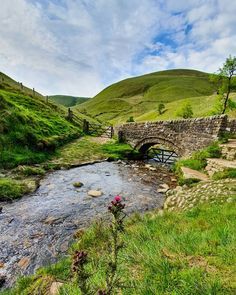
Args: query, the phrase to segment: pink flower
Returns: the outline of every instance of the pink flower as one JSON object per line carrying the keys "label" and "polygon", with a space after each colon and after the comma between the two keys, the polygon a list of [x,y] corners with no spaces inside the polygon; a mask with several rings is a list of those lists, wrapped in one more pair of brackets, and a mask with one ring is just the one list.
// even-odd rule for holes
{"label": "pink flower", "polygon": [[122,198],[118,195],[114,197],[114,201],[119,202],[121,202]]}

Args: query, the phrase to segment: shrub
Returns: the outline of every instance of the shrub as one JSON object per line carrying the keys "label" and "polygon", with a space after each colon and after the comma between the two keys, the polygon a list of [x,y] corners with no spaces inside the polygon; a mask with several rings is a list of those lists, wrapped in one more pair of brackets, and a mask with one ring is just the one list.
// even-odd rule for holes
{"label": "shrub", "polygon": [[184,118],[185,119],[194,117],[193,116],[193,112],[191,104],[188,102],[180,108],[177,112],[177,116]]}
{"label": "shrub", "polygon": [[132,117],[134,116],[130,116],[127,120],[126,122],[135,122],[134,118]]}
{"label": "shrub", "polygon": [[163,103],[159,103],[158,108],[158,114],[160,115],[164,113],[165,105]]}

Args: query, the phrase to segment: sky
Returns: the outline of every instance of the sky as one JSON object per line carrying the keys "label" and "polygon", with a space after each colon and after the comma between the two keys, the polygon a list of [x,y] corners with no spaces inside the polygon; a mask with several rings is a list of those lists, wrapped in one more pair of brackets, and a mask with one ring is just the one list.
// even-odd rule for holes
{"label": "sky", "polygon": [[163,70],[177,68],[186,68],[202,70],[208,72],[215,72],[223,63],[229,55],[236,56],[236,0],[231,0],[0,0],[0,71],[46,95],[61,94],[92,97],[104,88],[117,81],[130,77]]}

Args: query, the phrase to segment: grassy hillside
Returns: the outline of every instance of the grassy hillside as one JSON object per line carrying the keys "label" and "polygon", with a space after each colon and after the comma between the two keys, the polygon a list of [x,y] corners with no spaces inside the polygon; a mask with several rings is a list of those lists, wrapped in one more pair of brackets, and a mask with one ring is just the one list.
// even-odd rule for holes
{"label": "grassy hillside", "polygon": [[13,167],[19,164],[23,164],[36,163],[45,159],[57,146],[71,138],[76,137],[79,133],[78,127],[76,127],[65,119],[66,113],[63,108],[61,108],[50,102],[47,105],[44,100],[39,97],[33,97],[2,90],[0,90],[0,149],[1,153],[0,162],[0,168],[6,168]]}
{"label": "grassy hillside", "polygon": [[53,101],[66,107],[70,107],[81,104],[82,103],[88,101],[89,98],[85,97],[78,97],[63,95],[53,95],[48,97]]}
{"label": "grassy hillside", "polygon": [[[120,253],[118,273],[121,280],[120,286],[125,286],[116,294],[164,294],[188,295],[193,294],[199,295],[216,294],[226,295],[235,294],[236,289],[235,270],[236,260],[235,251],[236,235],[235,231],[236,221],[235,210],[231,203],[222,205],[213,204],[195,208],[190,211],[179,213],[164,213],[164,217],[154,213],[148,213],[143,216],[137,215],[128,220],[124,237],[125,247]],[[15,289],[3,291],[3,295],[47,293],[53,281],[64,282],[59,294],[82,294],[79,290],[75,280],[71,280],[71,257],[67,256],[57,264],[38,271],[36,275],[20,279]],[[83,234],[78,235],[78,242],[73,246],[72,250],[78,249],[88,252],[89,262],[85,270],[92,272],[93,276],[90,281],[96,291],[104,288],[106,259],[105,255],[109,238],[108,229],[98,223]]]}
{"label": "grassy hillside", "polygon": [[1,89],[17,93],[20,93],[26,95],[38,97],[43,98],[45,97],[41,94],[35,91],[34,93],[33,90],[34,89],[31,89],[22,84],[21,86],[21,82],[18,82],[12,79],[12,78],[1,72],[0,73],[0,89]]}
{"label": "grassy hillside", "polygon": [[[114,84],[106,88],[92,99],[78,106],[77,110],[85,110],[90,114],[100,119],[114,123],[124,122],[132,115],[136,121],[145,120],[167,119],[176,117],[176,111],[188,98],[193,105],[195,112],[194,116],[205,116],[210,114],[213,110],[217,95],[213,95],[216,89],[214,85],[209,80],[209,74],[203,72],[192,70],[181,70],[171,70],[163,71],[124,80]],[[164,103],[166,107],[165,113],[158,119],[158,103]]]}

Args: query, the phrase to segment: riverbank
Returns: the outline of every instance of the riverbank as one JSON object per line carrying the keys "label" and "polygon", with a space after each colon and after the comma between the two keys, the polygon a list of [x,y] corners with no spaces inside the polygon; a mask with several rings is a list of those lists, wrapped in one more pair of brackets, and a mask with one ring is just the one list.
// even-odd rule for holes
{"label": "riverbank", "polygon": [[[234,253],[236,237],[235,229],[236,225],[235,210],[232,205],[227,203],[222,205],[213,204],[194,208],[190,211],[178,213],[169,212],[159,213],[154,211],[143,215],[136,214],[129,218],[125,224],[126,230],[124,237],[125,248],[120,252],[118,273],[122,281],[123,288],[119,288],[120,294],[136,294],[140,295],[147,294],[188,294],[204,295],[209,294],[234,295],[236,290],[235,269],[236,262]],[[56,264],[41,269],[34,275],[30,277],[25,277],[18,281],[14,289],[3,291],[1,295],[36,294],[40,289],[41,294],[59,294],[59,290],[55,293],[50,293],[52,285],[60,287],[60,294],[80,294],[78,287],[71,279],[71,271],[72,255],[75,250],[83,250],[87,252],[90,261],[88,267],[93,269],[94,275],[90,281],[96,290],[104,288],[105,273],[104,268],[104,256],[109,235],[108,229],[104,223],[99,222],[85,231],[78,233],[77,240],[66,256]]]}
{"label": "riverbank", "polygon": [[40,181],[46,174],[56,170],[64,169],[68,169],[73,167],[77,167],[81,165],[93,163],[98,161],[102,161],[108,158],[112,160],[129,158],[135,157],[136,154],[128,144],[119,144],[113,139],[103,139],[94,137],[84,136],[67,144],[62,147],[58,148],[54,156],[51,156],[51,159],[39,164],[31,165],[21,165],[14,169],[8,170],[0,170],[0,201],[10,201],[21,197],[26,194],[33,193],[38,188]]}
{"label": "riverbank", "polygon": [[0,254],[0,272],[5,278],[4,286],[11,286],[19,275],[30,275],[39,267],[55,263],[62,254],[66,254],[74,233],[78,229],[89,227],[95,220],[105,219],[106,214],[106,206],[114,195],[122,195],[126,201],[126,213],[143,212],[163,207],[164,195],[158,191],[164,184],[171,188],[176,187],[176,180],[173,174],[165,167],[151,168],[143,162],[128,162],[120,160],[116,162],[102,162],[70,169],[54,171],[43,178],[37,191],[17,201],[10,203],[2,203],[2,212],[0,216],[0,227],[1,237],[0,246],[2,250]]}
{"label": "riverbank", "polygon": [[[196,294],[200,295],[211,294],[236,294],[235,270],[236,261],[234,256],[236,241],[235,179],[210,180],[196,184],[177,186],[176,176],[165,167],[154,167],[143,162],[129,161],[105,162],[69,169],[75,165],[82,165],[87,162],[85,149],[95,144],[94,151],[89,157],[94,157],[92,161],[97,161],[96,156],[104,155],[104,150],[115,158],[119,153],[127,155],[126,144],[123,149],[114,142],[98,142],[93,138],[84,138],[84,142],[77,142],[65,148],[59,157],[46,164],[66,168],[47,175],[43,180],[37,193],[8,205],[2,215],[4,236],[3,255],[0,259],[0,270],[6,274],[6,286],[10,286],[19,274],[26,275],[31,274],[40,266],[51,264],[37,271],[35,275],[18,280],[14,289],[3,291],[3,295],[30,294],[58,294],[49,292],[53,284],[61,287],[60,294],[78,294],[78,287],[71,280],[71,254],[77,249],[86,251],[93,262],[89,267],[94,269],[96,274],[92,281],[95,288],[100,289],[104,287],[104,265],[103,256],[107,246],[108,230],[106,225],[107,205],[114,195],[120,194],[126,204],[126,211],[131,217],[127,219],[124,241],[126,246],[121,252],[119,273],[126,287],[119,290],[120,294]],[[74,245],[70,246],[72,235],[76,240]],[[55,264],[60,256],[64,256]],[[166,191],[167,198],[162,194]],[[11,236],[6,233],[11,231]]]}

